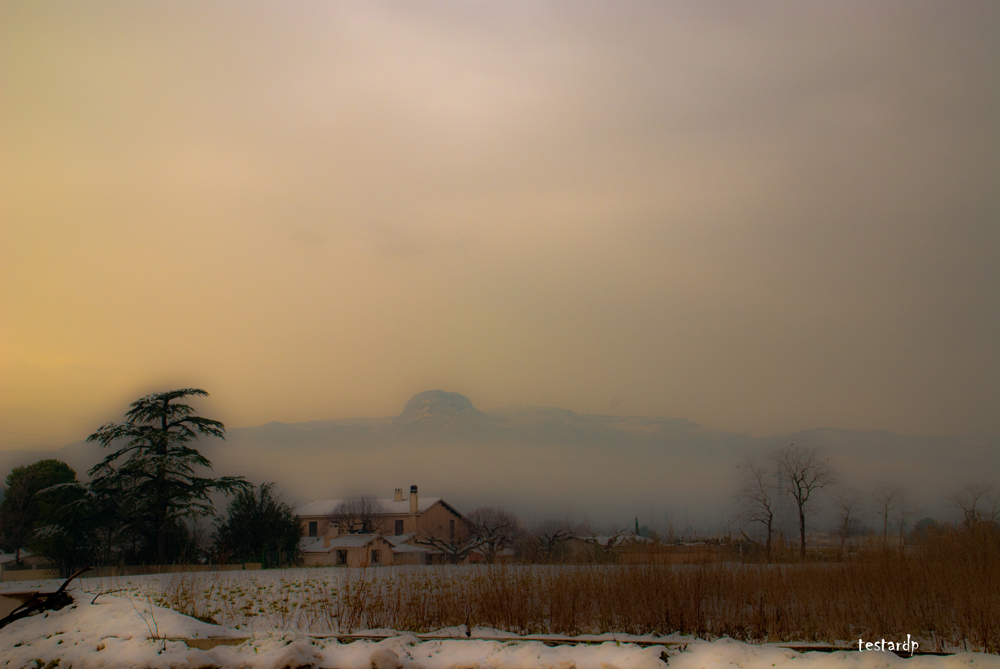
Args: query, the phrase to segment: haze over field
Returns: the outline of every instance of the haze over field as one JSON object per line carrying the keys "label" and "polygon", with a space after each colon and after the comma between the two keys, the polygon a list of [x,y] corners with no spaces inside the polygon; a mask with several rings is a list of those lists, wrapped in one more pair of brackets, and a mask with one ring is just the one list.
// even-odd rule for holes
{"label": "haze over field", "polygon": [[[997,75],[1000,4],[987,1],[956,4],[904,0],[876,3],[437,2],[325,3],[6,3],[0,23],[0,462],[22,461],[80,441],[145,393],[196,386],[213,393],[198,408],[230,426],[230,441],[213,455],[219,471],[279,479],[299,500],[321,495],[325,485],[379,493],[414,483],[459,504],[482,498],[566,514],[682,514],[684,505],[715,521],[735,452],[803,438],[829,445],[862,481],[874,462],[935,500],[972,475],[997,484],[1000,407],[1000,82]],[[410,396],[434,388],[461,392],[478,408],[458,421],[473,432],[412,448],[390,419],[352,422],[351,417],[397,416]],[[556,410],[504,411],[505,406],[561,407]],[[670,415],[684,420],[616,418]]]}
{"label": "haze over field", "polygon": [[[316,499],[337,499],[360,493],[390,498],[394,489],[416,484],[425,497],[443,497],[466,513],[481,505],[497,505],[519,514],[528,523],[549,520],[588,521],[597,527],[626,526],[636,520],[660,531],[711,533],[734,528],[737,464],[744,455],[762,458],[790,442],[823,448],[845,484],[864,490],[888,480],[909,490],[912,510],[947,521],[958,516],[945,499],[971,481],[990,480],[983,475],[1000,470],[1000,439],[993,437],[905,437],[891,433],[819,429],[772,438],[757,438],[714,430],[683,419],[582,415],[560,408],[516,406],[481,412],[464,395],[434,390],[415,395],[396,417],[330,420],[291,424],[272,422],[256,427],[230,429],[226,441],[203,440],[199,446],[221,472],[244,475],[254,481],[275,481],[284,498],[297,505]],[[77,443],[44,455],[64,460],[83,472],[105,454],[94,444]],[[824,512],[810,523],[813,529],[827,529],[832,511],[833,491],[817,493],[813,503]],[[0,452],[0,469],[36,460],[42,452]],[[792,507],[787,506],[780,517],[791,529]]]}

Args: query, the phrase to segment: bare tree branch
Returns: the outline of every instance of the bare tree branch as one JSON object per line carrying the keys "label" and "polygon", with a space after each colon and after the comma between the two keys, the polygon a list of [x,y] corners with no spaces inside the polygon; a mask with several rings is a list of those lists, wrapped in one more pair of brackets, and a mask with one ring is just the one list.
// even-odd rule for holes
{"label": "bare tree branch", "polygon": [[874,509],[883,522],[883,544],[887,543],[889,521],[895,512],[900,509],[905,497],[905,491],[900,487],[881,480],[869,495],[870,500]]}
{"label": "bare tree branch", "polygon": [[777,505],[776,495],[780,492],[777,487],[774,473],[747,456],[738,467],[740,471],[740,486],[734,497],[741,504],[742,510],[738,517],[742,522],[750,524],[757,523],[763,525],[766,535],[766,552],[769,557],[772,549],[772,540],[774,529],[774,522]]}
{"label": "bare tree branch", "polygon": [[416,544],[434,547],[447,556],[450,563],[457,564],[463,562],[471,553],[484,545],[488,539],[476,535],[470,531],[469,524],[463,520],[458,525],[453,535],[449,534],[448,538],[439,537],[433,532],[426,533],[414,539]]}
{"label": "bare tree branch", "polygon": [[836,474],[827,459],[823,458],[816,447],[797,446],[792,444],[776,453],[775,457],[784,490],[792,497],[796,504],[798,515],[800,539],[800,555],[804,560],[806,549],[806,517],[813,512],[810,503],[814,493],[836,482]]}
{"label": "bare tree branch", "polygon": [[981,523],[996,522],[1000,519],[1000,496],[993,492],[993,486],[985,483],[974,483],[966,486],[959,492],[949,497],[951,504],[962,512],[964,526],[972,527]]}
{"label": "bare tree branch", "polygon": [[842,556],[847,538],[855,535],[860,529],[859,507],[861,506],[861,498],[856,489],[846,488],[836,497],[835,504],[838,519],[837,534],[840,540],[840,552]]}
{"label": "bare tree branch", "polygon": [[468,514],[466,518],[469,524],[470,532],[475,539],[482,540],[481,546],[487,563],[493,563],[496,559],[497,555],[514,542],[522,531],[518,518],[505,510],[495,507],[479,507]]}
{"label": "bare tree branch", "polygon": [[390,519],[388,510],[378,498],[368,495],[359,495],[343,499],[333,511],[334,517],[339,526],[341,533],[386,534],[389,530]]}

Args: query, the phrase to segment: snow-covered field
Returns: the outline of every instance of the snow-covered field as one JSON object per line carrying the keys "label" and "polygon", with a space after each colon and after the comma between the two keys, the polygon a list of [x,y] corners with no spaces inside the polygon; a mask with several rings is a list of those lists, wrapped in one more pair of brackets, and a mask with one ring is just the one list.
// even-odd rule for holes
{"label": "snow-covered field", "polygon": [[[0,629],[0,669],[135,668],[198,668],[221,667],[274,669],[304,667],[384,669],[659,669],[665,666],[698,669],[733,667],[843,669],[885,667],[931,668],[984,667],[1000,669],[1000,656],[973,653],[905,658],[877,651],[801,652],[771,645],[752,645],[726,639],[711,642],[676,636],[654,638],[604,635],[577,639],[604,643],[547,645],[541,641],[496,639],[510,634],[486,629],[467,630],[455,628],[437,631],[435,635],[456,638],[428,640],[378,629],[370,634],[393,635],[381,640],[338,640],[295,624],[282,627],[282,622],[305,621],[302,612],[320,605],[321,583],[338,586],[341,578],[358,579],[342,570],[286,570],[267,572],[176,575],[133,577],[129,579],[83,579],[71,589],[75,602],[68,607],[27,618]],[[198,587],[202,600],[222,611],[247,612],[240,622],[217,619],[220,625],[201,621],[156,603],[179,584],[189,589]],[[0,593],[37,588],[54,591],[58,580],[1,584]],[[248,639],[235,645],[195,648],[207,639]],[[665,644],[641,646],[638,641]],[[218,605],[231,599],[227,609]]]}
{"label": "snow-covered field", "polygon": [[[409,579],[408,586],[431,593],[443,585],[467,582],[469,567],[440,566],[397,566],[366,569],[346,568],[314,568],[182,573],[124,577],[82,578],[73,587],[89,594],[107,593],[149,602],[199,618],[239,628],[251,634],[295,632],[314,635],[339,634],[386,625],[372,609],[377,607],[363,607],[364,599],[376,597],[398,580]],[[524,570],[617,569],[613,566],[604,567],[544,566],[503,566],[505,573]],[[6,589],[28,587],[23,583],[0,583],[0,595]],[[673,565],[678,570],[694,569],[694,565]],[[61,582],[49,581],[47,587],[54,589]],[[368,618],[358,612],[367,608]]]}

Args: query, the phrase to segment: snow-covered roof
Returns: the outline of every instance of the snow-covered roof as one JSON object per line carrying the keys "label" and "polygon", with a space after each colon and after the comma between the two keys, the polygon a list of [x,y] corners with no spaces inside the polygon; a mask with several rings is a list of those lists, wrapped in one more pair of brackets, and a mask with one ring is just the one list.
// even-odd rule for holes
{"label": "snow-covered roof", "polygon": [[416,537],[416,533],[407,533],[405,534],[384,537],[392,546],[393,553],[433,553],[437,551],[430,548],[409,543],[409,541]]}
{"label": "snow-covered roof", "polygon": [[307,553],[320,553],[329,552],[329,548],[323,546],[323,537],[304,537],[300,539],[299,547],[302,552]]}
{"label": "snow-covered roof", "polygon": [[595,543],[601,546],[607,546],[612,539],[615,539],[617,545],[621,545],[625,543],[647,543],[652,540],[638,535],[629,534],[613,537],[606,535],[573,535],[573,538],[589,543]]}
{"label": "snow-covered roof", "polygon": [[401,535],[386,536],[385,538],[389,543],[395,547],[399,545],[406,544],[413,538],[417,535],[414,533],[399,534]]}
{"label": "snow-covered roof", "polygon": [[300,549],[305,553],[327,553],[334,549],[357,548],[366,546],[376,539],[381,538],[391,544],[393,553],[430,553],[435,551],[429,548],[405,543],[415,534],[407,534],[389,537],[372,534],[344,534],[330,539],[330,544],[324,547],[324,537],[305,537],[300,540]]}
{"label": "snow-covered roof", "polygon": [[[301,517],[312,516],[329,516],[335,514],[335,510],[344,500],[315,500],[297,510],[297,516]],[[398,502],[390,498],[379,500],[387,515],[406,515],[410,513],[410,502],[408,498]],[[442,499],[440,498],[419,498],[418,503],[418,513],[422,513]]]}
{"label": "snow-covered roof", "polygon": [[572,535],[572,538],[583,542],[601,545],[602,546],[606,546],[611,539],[611,537],[606,535]]}
{"label": "snow-covered roof", "polygon": [[330,548],[354,548],[363,547],[382,537],[376,534],[343,534],[331,539],[330,542]]}
{"label": "snow-covered roof", "polygon": [[403,543],[392,545],[392,553],[431,553],[436,551],[427,547]]}
{"label": "snow-covered roof", "polygon": [[373,534],[344,534],[330,539],[329,545],[324,547],[324,537],[307,537],[300,539],[300,547],[303,552],[312,553],[321,553],[328,552],[335,549],[358,548],[366,546],[375,540],[380,538],[384,539],[381,535]]}

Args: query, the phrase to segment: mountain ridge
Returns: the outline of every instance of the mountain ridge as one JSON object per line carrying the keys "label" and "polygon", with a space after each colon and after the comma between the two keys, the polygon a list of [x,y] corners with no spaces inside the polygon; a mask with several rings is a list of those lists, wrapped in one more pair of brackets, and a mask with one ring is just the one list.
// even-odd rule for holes
{"label": "mountain ridge", "polygon": [[[911,488],[925,513],[945,513],[944,499],[968,483],[983,480],[983,472],[1000,472],[1000,439],[992,436],[944,437],[901,436],[886,430],[855,431],[836,428],[817,428],[774,437],[755,437],[718,430],[684,419],[580,414],[556,407],[516,405],[480,412],[466,396],[441,390],[415,394],[399,415],[381,418],[353,418],[285,423],[277,421],[227,430],[227,440],[202,440],[196,446],[214,463],[217,474],[241,474],[256,482],[275,481],[293,503],[364,493],[386,496],[394,488],[418,483],[423,494],[441,495],[462,508],[497,503],[525,516],[542,512],[586,516],[597,522],[627,514],[629,518],[658,509],[675,515],[684,509],[717,518],[731,510],[737,463],[745,455],[762,457],[792,442],[821,447],[846,481],[863,490],[883,478]],[[78,441],[59,450],[0,452],[0,467],[10,468],[50,456],[67,461],[81,476],[106,453],[96,445]]]}

